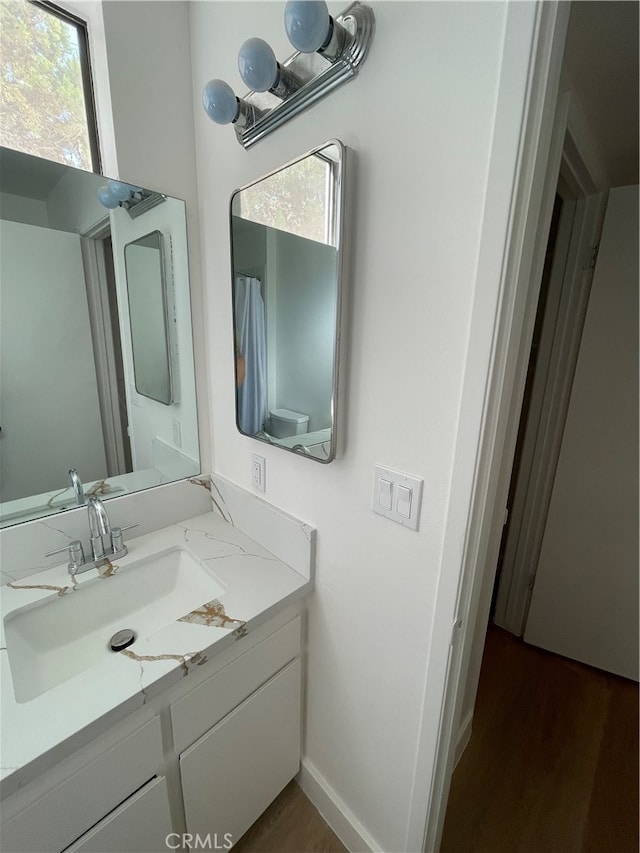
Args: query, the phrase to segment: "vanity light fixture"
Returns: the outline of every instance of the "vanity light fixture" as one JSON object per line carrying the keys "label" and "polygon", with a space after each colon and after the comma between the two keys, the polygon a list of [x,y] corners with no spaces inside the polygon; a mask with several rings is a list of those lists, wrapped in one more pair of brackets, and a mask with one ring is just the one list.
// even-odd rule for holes
{"label": "vanity light fixture", "polygon": [[97,191],[98,200],[103,207],[110,209],[121,207],[127,210],[131,218],[135,218],[164,201],[166,197],[162,194],[154,192],[122,182],[111,179],[106,184],[100,187]]}
{"label": "vanity light fixture", "polygon": [[247,149],[262,138],[357,74],[359,67],[365,60],[375,32],[375,19],[371,6],[355,1],[334,19],[330,16],[325,0],[290,0],[285,5],[284,22],[287,35],[296,52],[283,62],[278,62],[272,49],[263,39],[253,37],[244,42],[239,51],[238,66],[241,77],[250,90],[243,98],[238,98],[226,82],[219,79],[210,80],[203,89],[203,106],[208,116],[217,124],[233,124],[238,141]]}

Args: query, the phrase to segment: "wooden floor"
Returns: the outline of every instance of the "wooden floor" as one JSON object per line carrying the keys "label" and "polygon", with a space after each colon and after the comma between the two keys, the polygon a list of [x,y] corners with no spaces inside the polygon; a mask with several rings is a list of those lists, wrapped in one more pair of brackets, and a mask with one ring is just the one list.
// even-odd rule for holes
{"label": "wooden floor", "polygon": [[233,853],[348,853],[345,848],[295,782],[293,780],[233,848]]}
{"label": "wooden floor", "polygon": [[[526,645],[506,632],[491,626],[488,632],[471,739],[454,774],[440,853],[639,853],[638,825],[638,685]],[[234,853],[346,853],[346,849],[293,781],[233,848]]]}
{"label": "wooden floor", "polygon": [[639,853],[638,823],[638,685],[527,645],[508,633],[491,625],[487,637],[471,741],[454,772],[441,849],[442,853]]}

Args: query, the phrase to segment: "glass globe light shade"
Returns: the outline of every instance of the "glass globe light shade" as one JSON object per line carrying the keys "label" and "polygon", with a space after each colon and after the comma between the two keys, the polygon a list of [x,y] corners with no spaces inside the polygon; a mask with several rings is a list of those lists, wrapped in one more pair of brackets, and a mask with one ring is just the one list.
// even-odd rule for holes
{"label": "glass globe light shade", "polygon": [[99,201],[105,208],[114,209],[119,206],[120,200],[113,195],[108,186],[104,185],[97,190],[97,196]]}
{"label": "glass globe light shade", "polygon": [[135,188],[128,184],[111,179],[107,181],[107,188],[111,195],[119,201],[125,201],[129,199],[135,190]]}
{"label": "glass globe light shade", "polygon": [[232,122],[237,118],[239,111],[239,105],[236,97],[232,89],[225,81],[219,79],[215,79],[208,82],[204,88],[202,98],[204,108],[211,120],[218,124],[227,124]]}
{"label": "glass globe light shade", "polygon": [[330,32],[330,17],[325,0],[290,0],[286,3],[284,15],[285,28],[290,42],[298,50],[304,53],[312,53],[318,50],[326,41]]}
{"label": "glass globe light shade", "polygon": [[242,79],[251,90],[258,92],[265,92],[275,85],[278,77],[278,69],[275,54],[267,42],[259,38],[250,38],[243,43],[238,54],[238,68]]}

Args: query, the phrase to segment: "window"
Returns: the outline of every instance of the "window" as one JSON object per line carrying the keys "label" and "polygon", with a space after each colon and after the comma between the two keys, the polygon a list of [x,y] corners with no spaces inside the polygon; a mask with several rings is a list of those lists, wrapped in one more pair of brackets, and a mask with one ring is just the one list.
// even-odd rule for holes
{"label": "window", "polygon": [[88,55],[86,26],[82,21],[50,4],[28,0],[0,0],[0,145],[89,171],[100,172],[96,125]]}
{"label": "window", "polygon": [[240,198],[242,218],[326,244],[335,245],[333,221],[333,201],[331,197],[333,161],[320,154],[301,160],[250,187],[243,189]]}

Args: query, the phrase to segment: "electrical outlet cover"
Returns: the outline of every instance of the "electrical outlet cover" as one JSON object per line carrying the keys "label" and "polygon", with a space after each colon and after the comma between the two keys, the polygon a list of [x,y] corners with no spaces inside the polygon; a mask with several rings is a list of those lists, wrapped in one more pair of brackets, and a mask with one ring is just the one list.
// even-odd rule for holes
{"label": "electrical outlet cover", "polygon": [[266,462],[265,457],[256,454],[252,454],[251,471],[251,476],[253,487],[259,491],[265,492],[266,488]]}

